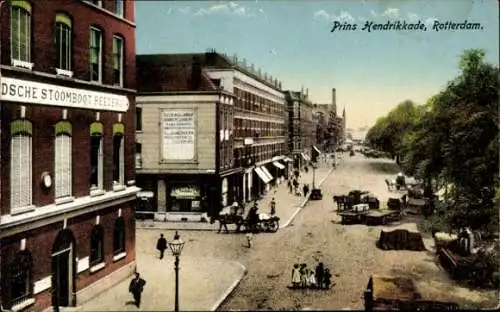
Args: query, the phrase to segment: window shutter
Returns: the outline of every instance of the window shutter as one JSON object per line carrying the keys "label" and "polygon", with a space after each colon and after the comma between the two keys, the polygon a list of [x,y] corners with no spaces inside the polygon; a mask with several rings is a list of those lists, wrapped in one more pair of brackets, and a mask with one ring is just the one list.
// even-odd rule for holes
{"label": "window shutter", "polygon": [[32,174],[31,137],[27,135],[19,134],[11,137],[11,209],[13,210],[29,206],[32,204]]}
{"label": "window shutter", "polygon": [[12,210],[20,207],[21,199],[21,159],[22,155],[21,151],[22,135],[16,135],[11,138],[11,161],[10,184],[10,195],[11,200],[10,205]]}
{"label": "window shutter", "polygon": [[65,134],[61,134],[56,136],[56,149],[55,166],[56,170],[55,197],[57,198],[71,196],[72,186],[72,178],[71,180],[72,173],[71,168],[72,164],[71,145],[71,136]]}

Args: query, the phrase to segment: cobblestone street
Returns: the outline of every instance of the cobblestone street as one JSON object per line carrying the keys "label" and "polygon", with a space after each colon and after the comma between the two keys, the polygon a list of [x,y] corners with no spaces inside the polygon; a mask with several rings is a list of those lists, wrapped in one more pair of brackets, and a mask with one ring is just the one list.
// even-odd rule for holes
{"label": "cobblestone street", "polygon": [[[363,292],[371,274],[406,275],[419,280],[427,280],[430,286],[457,301],[480,306],[492,307],[497,297],[495,291],[474,291],[452,283],[445,272],[435,264],[431,240],[425,239],[428,251],[419,252],[405,251],[383,251],[376,248],[375,243],[380,233],[381,226],[341,225],[336,222],[338,218],[332,198],[333,194],[342,194],[356,188],[368,190],[379,196],[382,208],[391,194],[386,189],[384,180],[398,172],[393,163],[387,160],[365,159],[361,156],[345,157],[320,187],[324,194],[323,200],[309,202],[297,215],[288,227],[282,228],[276,233],[263,233],[254,236],[252,248],[246,247],[245,235],[232,232],[228,234],[218,234],[213,231],[178,231],[186,242],[181,259],[181,285],[190,285],[189,291],[181,287],[181,311],[201,307],[196,301],[210,301],[205,296],[216,302],[216,297],[226,291],[230,283],[228,276],[237,277],[238,273],[229,266],[203,265],[203,259],[217,259],[222,264],[225,260],[239,262],[247,268],[248,272],[236,289],[222,305],[219,310],[292,309],[363,309]],[[314,267],[318,258],[332,271],[335,286],[327,291],[291,290],[286,287],[290,283],[291,269],[294,263],[305,263]],[[163,266],[157,268],[156,275],[149,275],[144,297],[144,310],[165,310],[172,301],[173,268],[168,259]],[[157,238],[161,232],[168,238],[173,235],[173,231],[164,229],[138,229],[137,234],[137,246],[140,260],[138,269],[146,272],[157,256],[154,247]],[[103,300],[118,302],[117,310],[124,305],[123,300],[128,299],[125,288],[119,286],[102,295]],[[278,199],[277,215],[285,215],[284,201]],[[292,195],[283,194],[283,187],[274,195],[278,198],[282,196],[298,199]],[[198,271],[190,271],[197,266],[191,266],[189,259],[197,259]],[[119,299],[111,294],[118,291],[124,294]],[[216,282],[207,287],[207,279]],[[261,206],[264,211],[268,209],[264,201]],[[204,310],[210,309],[208,302]],[[130,306],[132,311],[137,308]]]}

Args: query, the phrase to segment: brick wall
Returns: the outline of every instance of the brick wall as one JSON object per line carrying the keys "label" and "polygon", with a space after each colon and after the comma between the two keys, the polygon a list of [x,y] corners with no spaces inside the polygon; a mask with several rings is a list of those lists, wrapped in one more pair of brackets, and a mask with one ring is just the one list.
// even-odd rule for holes
{"label": "brick wall", "polygon": [[[135,26],[131,25],[116,17],[104,12],[100,9],[76,0],[60,0],[56,1],[32,1],[32,37],[31,62],[35,64],[33,70],[55,74],[56,52],[54,41],[54,21],[56,13],[61,12],[68,14],[73,20],[73,51],[74,55],[72,60],[74,76],[75,79],[89,80],[89,32],[90,26],[99,27],[103,32],[103,84],[112,84],[113,75],[112,50],[112,38],[114,34],[120,34],[124,39],[125,87],[135,89]],[[11,65],[10,54],[10,3],[4,3],[0,20],[1,26],[2,55],[1,64]],[[134,19],[134,1],[128,0],[125,4],[125,18]],[[114,0],[104,0],[103,6],[112,12],[114,8]]]}
{"label": "brick wall", "polygon": [[[76,275],[76,290],[79,291],[121,267],[135,260],[135,233],[134,202],[129,202],[118,206],[113,206],[99,211],[100,223],[104,229],[105,268],[92,274],[87,270]],[[30,251],[33,263],[32,271],[34,283],[52,274],[51,254],[54,241],[57,235],[63,228],[63,221],[52,224],[3,239],[1,248],[2,258],[2,276],[7,276],[7,263],[11,262],[20,249],[20,240],[26,238],[26,250]],[[92,213],[67,220],[67,229],[71,230],[75,240],[74,255],[80,259],[90,255],[90,237],[91,229],[95,225],[97,213]],[[118,208],[122,208],[122,217],[125,219],[126,257],[113,263],[113,235],[114,223],[118,215]],[[39,311],[51,305],[51,293],[49,288],[36,295],[36,303],[32,310]]]}

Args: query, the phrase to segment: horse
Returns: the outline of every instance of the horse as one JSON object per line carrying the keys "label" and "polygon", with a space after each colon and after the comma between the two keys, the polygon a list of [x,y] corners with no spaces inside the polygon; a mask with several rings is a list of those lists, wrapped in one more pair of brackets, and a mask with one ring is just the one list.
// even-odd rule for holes
{"label": "horse", "polygon": [[229,232],[227,225],[230,224],[235,224],[236,226],[236,232],[240,232],[241,228],[241,226],[245,224],[245,220],[243,216],[238,214],[220,214],[214,219],[218,221],[219,221],[219,228],[217,233],[220,233],[223,227],[224,227],[226,233]]}

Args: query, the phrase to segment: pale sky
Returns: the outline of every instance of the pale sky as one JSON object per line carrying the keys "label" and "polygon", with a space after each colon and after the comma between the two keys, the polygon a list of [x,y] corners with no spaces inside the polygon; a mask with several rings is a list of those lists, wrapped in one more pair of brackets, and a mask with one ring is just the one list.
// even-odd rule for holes
{"label": "pale sky", "polygon": [[[403,0],[357,1],[334,0],[330,1],[153,1],[136,1],[137,53],[189,53],[202,52],[211,47],[222,53],[235,54],[281,81],[286,89],[300,90],[302,86],[309,89],[309,98],[318,103],[331,103],[331,88],[337,88],[337,104],[339,112],[345,107],[347,115],[347,127],[356,129],[363,126],[371,126],[377,118],[382,116],[402,101],[409,99],[421,104],[444,87],[449,80],[458,75],[459,56],[464,49],[481,48],[486,50],[488,62],[499,64],[499,4],[497,0]],[[411,23],[419,21],[426,25],[426,31],[377,31],[369,32],[361,30],[366,22],[382,23],[397,21]],[[482,30],[444,30],[436,32],[433,28],[436,19],[441,23],[450,22],[461,23],[466,22],[481,23]],[[334,21],[358,25],[355,31],[330,31]]]}

